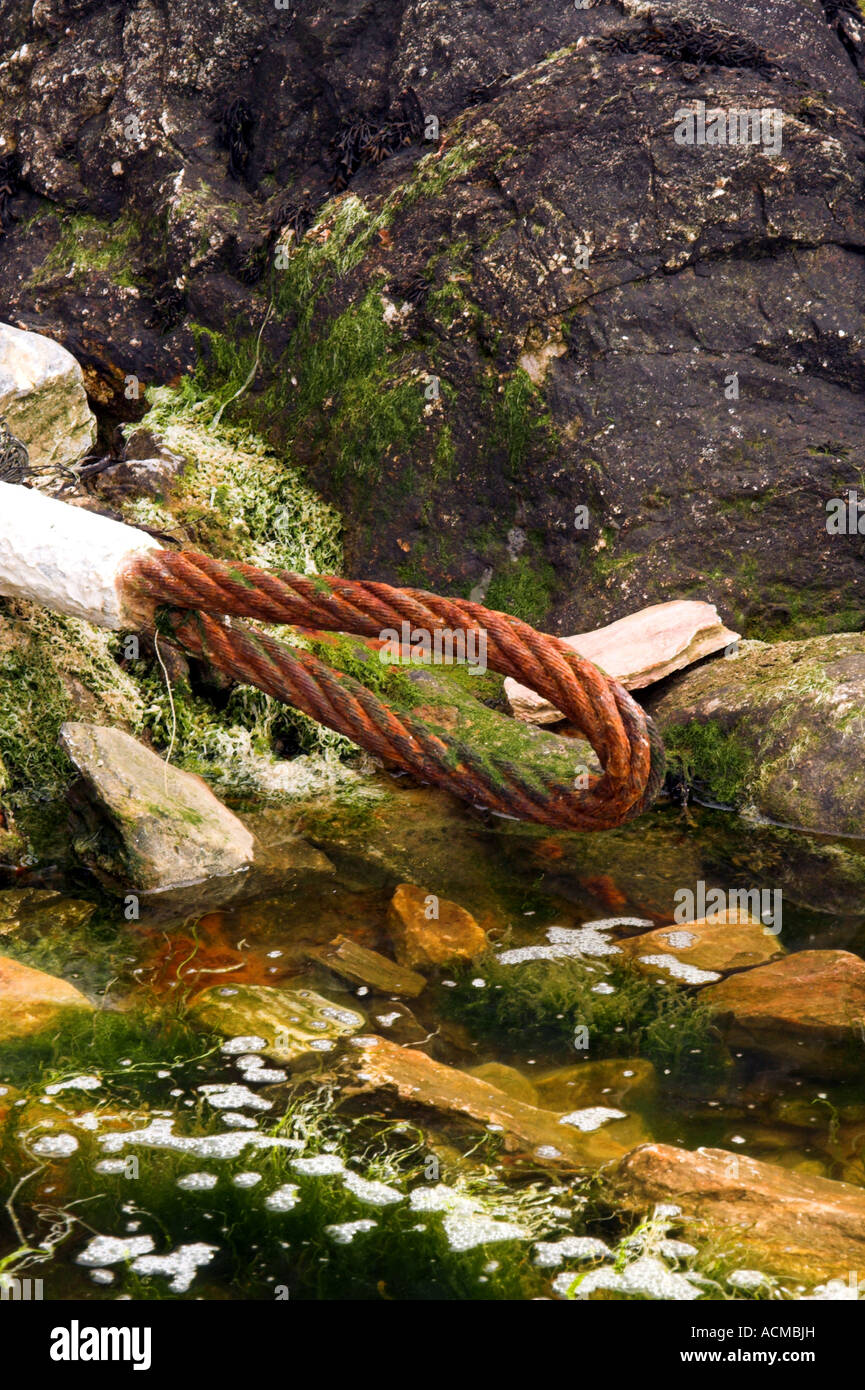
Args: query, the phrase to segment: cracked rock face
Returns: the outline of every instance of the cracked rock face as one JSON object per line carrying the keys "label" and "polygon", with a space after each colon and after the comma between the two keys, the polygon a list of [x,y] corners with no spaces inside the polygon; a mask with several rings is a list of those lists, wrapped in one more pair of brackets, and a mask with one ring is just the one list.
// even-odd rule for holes
{"label": "cracked rock face", "polygon": [[[863,27],[853,5],[807,0],[720,0],[708,10],[697,0],[597,3],[584,10],[543,0],[508,0],[492,19],[484,4],[394,0],[372,9],[356,0],[278,10],[267,0],[212,10],[181,0],[169,8],[41,0],[30,13],[0,0],[0,155],[10,187],[0,291],[13,319],[53,333],[80,359],[92,397],[120,415],[126,376],[165,381],[194,362],[193,324],[256,334],[269,299],[263,271],[281,229],[296,250],[332,229],[336,142],[351,128],[357,160],[346,189],[373,217],[389,205],[378,234],[365,236],[312,305],[313,343],[373,294],[382,295],[382,337],[362,386],[440,379],[441,395],[419,410],[416,426],[378,433],[375,473],[333,468],[349,388],[314,394],[291,310],[271,315],[251,404],[269,381],[284,382],[269,432],[347,514],[351,571],[465,593],[491,568],[488,603],[531,590],[530,617],[557,631],[583,630],[669,597],[706,599],[747,636],[796,636],[859,625],[865,615],[860,537],[826,533],[826,504],[860,472],[865,283],[863,202]],[[415,133],[377,164],[356,123],[392,121],[407,88],[440,126],[437,139]],[[683,112],[700,112],[725,112],[723,143],[678,143]],[[768,113],[758,144],[730,144],[729,110]],[[80,254],[63,239],[74,212]],[[509,536],[526,537],[516,557]]]}

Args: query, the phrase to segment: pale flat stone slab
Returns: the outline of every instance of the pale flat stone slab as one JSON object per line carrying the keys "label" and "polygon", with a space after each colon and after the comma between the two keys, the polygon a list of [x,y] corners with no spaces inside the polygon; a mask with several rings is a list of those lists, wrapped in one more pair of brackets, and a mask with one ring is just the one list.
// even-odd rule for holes
{"label": "pale flat stone slab", "polygon": [[[643,688],[737,641],[739,635],[723,625],[714,604],[694,600],[678,600],[650,606],[598,630],[565,638],[564,642],[629,690]],[[505,680],[505,692],[514,716],[526,722],[541,724],[557,722],[564,717],[544,698],[512,678]]]}
{"label": "pale flat stone slab", "polygon": [[81,367],[67,350],[50,338],[0,322],[0,419],[5,419],[10,431],[27,446],[32,464],[40,468],[68,466],[77,462],[90,450],[96,440],[96,422],[88,404]]}

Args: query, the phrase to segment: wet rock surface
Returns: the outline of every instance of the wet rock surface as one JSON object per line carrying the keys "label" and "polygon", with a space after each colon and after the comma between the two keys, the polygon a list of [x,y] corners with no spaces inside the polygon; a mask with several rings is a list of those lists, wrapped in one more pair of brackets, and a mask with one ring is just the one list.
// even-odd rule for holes
{"label": "wet rock surface", "polygon": [[364,1026],[364,1015],[306,989],[279,989],[266,986],[238,986],[225,985],[211,987],[196,998],[192,1013],[201,1024],[231,1039],[244,1038],[247,1044],[242,1051],[252,1053],[258,1048],[267,1056],[278,1062],[293,1063],[332,1052],[340,1039],[351,1035]]}
{"label": "wet rock surface", "polygon": [[729,1044],[771,1054],[794,1070],[815,1076],[861,1077],[863,1061],[863,1019],[865,1015],[865,964],[859,957],[843,951],[800,951],[779,961],[734,975],[704,991],[702,998],[717,1014]]}
{"label": "wet rock surface", "polygon": [[53,930],[70,933],[86,924],[96,911],[96,903],[68,898],[56,890],[43,890],[35,888],[8,889],[0,893],[0,935],[12,934],[22,927],[38,933]]}
{"label": "wet rock surface", "polygon": [[109,834],[95,850],[84,836],[80,840],[82,857],[108,879],[145,892],[165,891],[246,870],[253,858],[254,838],[234,814],[222,805],[201,779],[171,766],[124,731],[79,723],[66,723],[62,731],[63,747],[83,778],[88,797],[109,826]]}
{"label": "wet rock surface", "polygon": [[620,943],[620,948],[636,968],[646,973],[695,985],[708,984],[728,974],[768,964],[783,954],[777,934],[771,934],[760,921],[738,909],[711,917],[660,928],[631,937]]}
{"label": "wet rock surface", "polygon": [[760,1268],[776,1274],[822,1283],[834,1277],[847,1281],[849,1271],[860,1268],[865,1240],[865,1192],[845,1183],[787,1173],[777,1167],[719,1149],[700,1149],[693,1153],[670,1146],[652,1144],[637,1149],[618,1165],[614,1180],[622,1201],[639,1211],[656,1202],[678,1204],[687,1215],[695,1232],[713,1235],[725,1249],[740,1259],[757,1260]]}
{"label": "wet rock surface", "polygon": [[602,1102],[608,1105],[628,1106],[653,1100],[657,1089],[657,1075],[651,1062],[641,1058],[609,1059],[555,1070],[537,1077],[535,1088],[541,1104],[551,1109],[563,1112]]}
{"label": "wet rock surface", "polygon": [[469,912],[455,903],[429,894],[411,884],[399,884],[393,896],[388,913],[388,929],[392,936],[398,959],[407,966],[428,968],[456,961],[468,961],[482,954],[487,948],[486,934]]}
{"label": "wet rock surface", "polygon": [[681,750],[692,774],[711,796],[749,806],[781,823],[843,835],[861,836],[865,830],[865,801],[859,772],[865,728],[865,639],[858,633],[774,644],[744,643],[734,658],[711,663],[673,679],[646,702],[670,746]]}
{"label": "wet rock surface", "polygon": [[506,1149],[520,1152],[545,1165],[597,1165],[622,1155],[631,1135],[617,1137],[616,1125],[606,1128],[608,1122],[627,1118],[616,1110],[590,1119],[582,1131],[578,1123],[527,1103],[479,1077],[442,1064],[413,1049],[403,1048],[378,1037],[358,1038],[355,1043],[360,1055],[352,1064],[352,1073],[363,1090],[394,1094],[398,1099],[447,1115],[473,1121],[502,1136]]}
{"label": "wet rock surface", "polygon": [[1,956],[0,961],[0,1042],[37,1033],[52,1024],[67,1010],[92,1010],[93,1006],[83,994],[69,982],[28,966],[7,956]]}
{"label": "wet rock surface", "polygon": [[[491,569],[491,599],[520,588],[536,613],[566,632],[615,619],[642,603],[695,595],[718,603],[723,617],[751,633],[806,631],[810,622],[848,627],[865,613],[859,538],[826,535],[825,503],[858,468],[863,284],[861,47],[850,38],[851,14],[786,0],[755,8],[723,0],[708,14],[692,0],[665,0],[647,17],[638,6],[599,4],[583,11],[542,0],[509,0],[493,33],[482,5],[392,6],[385,24],[355,0],[332,11],[277,10],[265,0],[214,15],[182,0],[167,14],[92,3],[63,25],[52,2],[31,16],[4,0],[8,61],[0,112],[11,189],[0,284],[10,317],[60,338],[81,362],[93,398],[117,411],[130,372],[144,382],[170,379],[194,360],[194,324],[254,337],[266,311],[266,272],[279,236],[290,249],[322,241],[331,224],[322,208],[336,190],[362,208],[346,271],[316,296],[316,335],[324,337],[339,315],[382,293],[382,355],[350,381],[367,398],[409,385],[380,431],[387,510],[368,534],[364,486],[329,476],[328,449],[346,431],[346,379],[322,397],[324,428],[306,432],[305,382],[268,414],[273,428],[348,511],[353,570],[398,580],[407,556],[426,587],[470,587]],[[696,104],[782,112],[782,147],[677,144],[678,112]],[[274,378],[296,327],[292,314],[273,316],[263,336],[262,381]],[[406,145],[389,135],[411,88],[422,118],[408,118]],[[429,373],[446,387],[425,414],[422,382]],[[416,484],[409,494],[397,486],[410,458]],[[380,232],[368,226],[392,195]],[[364,145],[362,118],[377,137]],[[426,116],[440,129],[425,141]]]}
{"label": "wet rock surface", "polygon": [[356,984],[367,985],[379,991],[411,998],[419,995],[427,985],[423,975],[400,966],[379,953],[370,950],[344,937],[339,937],[324,947],[309,951],[310,956],[342,977]]}
{"label": "wet rock surface", "polygon": [[8,428],[27,448],[30,466],[35,470],[51,473],[80,461],[96,440],[96,421],[88,405],[81,368],[70,352],[50,338],[0,322],[0,420],[4,420]]}

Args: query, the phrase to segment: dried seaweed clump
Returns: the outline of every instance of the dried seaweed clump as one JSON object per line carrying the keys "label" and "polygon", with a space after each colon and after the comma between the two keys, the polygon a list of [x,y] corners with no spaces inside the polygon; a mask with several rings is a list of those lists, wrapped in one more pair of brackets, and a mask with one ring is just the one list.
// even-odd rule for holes
{"label": "dried seaweed clump", "polygon": [[411,87],[401,93],[397,111],[376,115],[355,115],[344,120],[332,144],[334,164],[334,184],[340,190],[346,187],[357,169],[364,164],[377,165],[400,149],[420,139],[424,130],[423,112],[416,94]]}
{"label": "dried seaweed clump", "polygon": [[775,66],[761,49],[748,38],[714,29],[699,27],[688,21],[663,19],[650,15],[641,23],[595,39],[594,46],[597,50],[618,53],[648,53],[664,59],[670,64],[683,63],[702,68],[714,67],[752,70],[769,77],[775,70]]}
{"label": "dried seaweed clump", "polygon": [[232,177],[239,180],[246,176],[252,151],[252,138],[255,121],[252,110],[248,102],[242,97],[236,97],[224,108],[219,121],[217,132],[218,143],[229,152],[228,171]]}

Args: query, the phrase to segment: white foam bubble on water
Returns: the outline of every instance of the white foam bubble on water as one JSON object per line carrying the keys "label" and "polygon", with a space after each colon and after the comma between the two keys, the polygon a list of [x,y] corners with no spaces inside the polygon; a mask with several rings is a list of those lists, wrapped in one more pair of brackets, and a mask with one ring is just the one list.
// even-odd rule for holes
{"label": "white foam bubble on water", "polygon": [[651,965],[666,971],[671,978],[690,984],[701,984],[719,981],[722,977],[719,972],[702,970],[675,957],[667,954],[656,954],[640,957],[641,963]]}
{"label": "white foam bubble on water", "polygon": [[596,1106],[574,1111],[560,1117],[559,1123],[571,1126],[583,1132],[593,1132],[610,1122],[614,1120],[627,1118],[627,1113],[619,1110],[600,1106]]}
{"label": "white foam bubble on water", "polygon": [[750,1292],[769,1285],[770,1281],[765,1274],[758,1271],[746,1269],[732,1271],[727,1277],[727,1283],[736,1288]]}
{"label": "white foam bubble on water", "polygon": [[304,1176],[331,1176],[340,1175],[345,1172],[345,1163],[338,1155],[330,1154],[319,1154],[293,1160],[291,1165],[293,1170]]}
{"label": "white foam bubble on water", "polygon": [[90,1075],[82,1075],[46,1086],[45,1091],[47,1095],[55,1095],[68,1089],[91,1090],[99,1088],[102,1084],[101,1078]]}
{"label": "white foam bubble on water", "polygon": [[535,1246],[535,1254],[534,1263],[541,1268],[553,1268],[563,1263],[565,1259],[574,1259],[585,1260],[610,1255],[609,1247],[600,1239],[582,1236],[567,1236],[555,1242],[538,1242]]}
{"label": "white foam bubble on water", "polygon": [[621,953],[621,948],[607,939],[606,933],[615,927],[651,927],[653,922],[642,919],[622,917],[596,920],[575,928],[554,926],[547,929],[546,936],[550,944],[518,948],[501,952],[497,957],[499,963],[518,964],[533,960],[560,959],[585,956],[600,957]]}
{"label": "white foam bubble on water", "polygon": [[410,1195],[409,1204],[412,1211],[441,1213],[443,1229],[452,1250],[462,1252],[484,1244],[517,1239],[528,1239],[531,1233],[527,1228],[495,1219],[487,1213],[478,1201],[443,1184],[430,1187],[415,1188]]}
{"label": "white foam bubble on water", "polygon": [[197,1087],[198,1091],[205,1096],[211,1105],[219,1109],[236,1110],[249,1109],[262,1111],[271,1109],[274,1103],[259,1096],[244,1085],[237,1083],[208,1083]]}
{"label": "white foam bubble on water", "polygon": [[[665,1301],[690,1301],[700,1297],[702,1290],[686,1276],[670,1271],[660,1259],[646,1254],[619,1271],[607,1265],[583,1275],[575,1292],[577,1297],[584,1298],[598,1289]],[[558,1274],[553,1282],[553,1291],[563,1297],[567,1296],[577,1276],[572,1271]]]}
{"label": "white foam bubble on water", "polygon": [[231,1111],[226,1111],[221,1114],[221,1119],[224,1125],[230,1128],[241,1129],[257,1129],[257,1121],[251,1117],[245,1116],[239,1112]]}
{"label": "white foam bubble on water", "polygon": [[150,1124],[139,1130],[113,1132],[100,1136],[99,1143],[108,1153],[119,1153],[129,1146],[158,1149],[193,1155],[201,1158],[220,1160],[237,1158],[248,1145],[257,1149],[282,1148],[297,1151],[305,1147],[301,1140],[236,1131],[217,1135],[184,1136],[173,1133],[173,1118],[153,1119]]}
{"label": "white foam bubble on water", "polygon": [[76,1152],[79,1146],[76,1138],[69,1134],[58,1134],[56,1135],[47,1135],[35,1140],[31,1146],[33,1153],[41,1157],[67,1157]]}
{"label": "white foam bubble on water", "polygon": [[267,1040],[256,1035],[244,1035],[231,1038],[222,1044],[220,1049],[223,1054],[230,1056],[241,1054],[247,1054],[260,1051],[267,1047]]}
{"label": "white foam bubble on water", "polygon": [[211,1262],[218,1250],[217,1246],[201,1243],[178,1246],[175,1251],[167,1255],[141,1255],[132,1262],[132,1270],[143,1275],[160,1274],[170,1278],[169,1288],[172,1292],[181,1293],[188,1291],[195,1277],[197,1269]]}
{"label": "white foam bubble on water", "polygon": [[268,1210],[279,1213],[291,1211],[297,1204],[299,1200],[299,1188],[294,1184],[285,1184],[270,1194],[265,1201],[265,1205]]}
{"label": "white foam bubble on water", "polygon": [[242,1189],[250,1189],[256,1186],[262,1179],[262,1175],[256,1171],[251,1170],[238,1173],[233,1176],[232,1181],[235,1186]]}
{"label": "white foam bubble on water", "polygon": [[363,1202],[376,1206],[385,1206],[404,1201],[404,1194],[392,1187],[380,1181],[366,1179],[353,1172],[345,1172],[343,1184],[346,1190]]}
{"label": "white foam bubble on water", "polygon": [[323,1231],[335,1244],[346,1245],[351,1243],[358,1234],[363,1234],[377,1227],[377,1222],[370,1219],[361,1219],[355,1221],[325,1226]]}
{"label": "white foam bubble on water", "polygon": [[76,1263],[85,1267],[97,1268],[118,1263],[152,1251],[154,1247],[154,1242],[151,1236],[117,1237],[100,1235],[92,1238],[87,1245],[76,1257]]}
{"label": "white foam bubble on water", "polygon": [[217,1175],[206,1172],[195,1172],[184,1176],[178,1179],[177,1186],[186,1191],[203,1191],[210,1190],[215,1187],[218,1181]]}
{"label": "white foam bubble on water", "polygon": [[659,1254],[664,1258],[670,1260],[677,1260],[691,1258],[698,1254],[697,1248],[686,1242],[674,1239],[665,1239],[660,1241],[657,1247]]}
{"label": "white foam bubble on water", "polygon": [[698,941],[698,937],[695,933],[684,931],[671,931],[662,933],[662,940],[673,949],[680,950],[687,949],[693,945]]}

